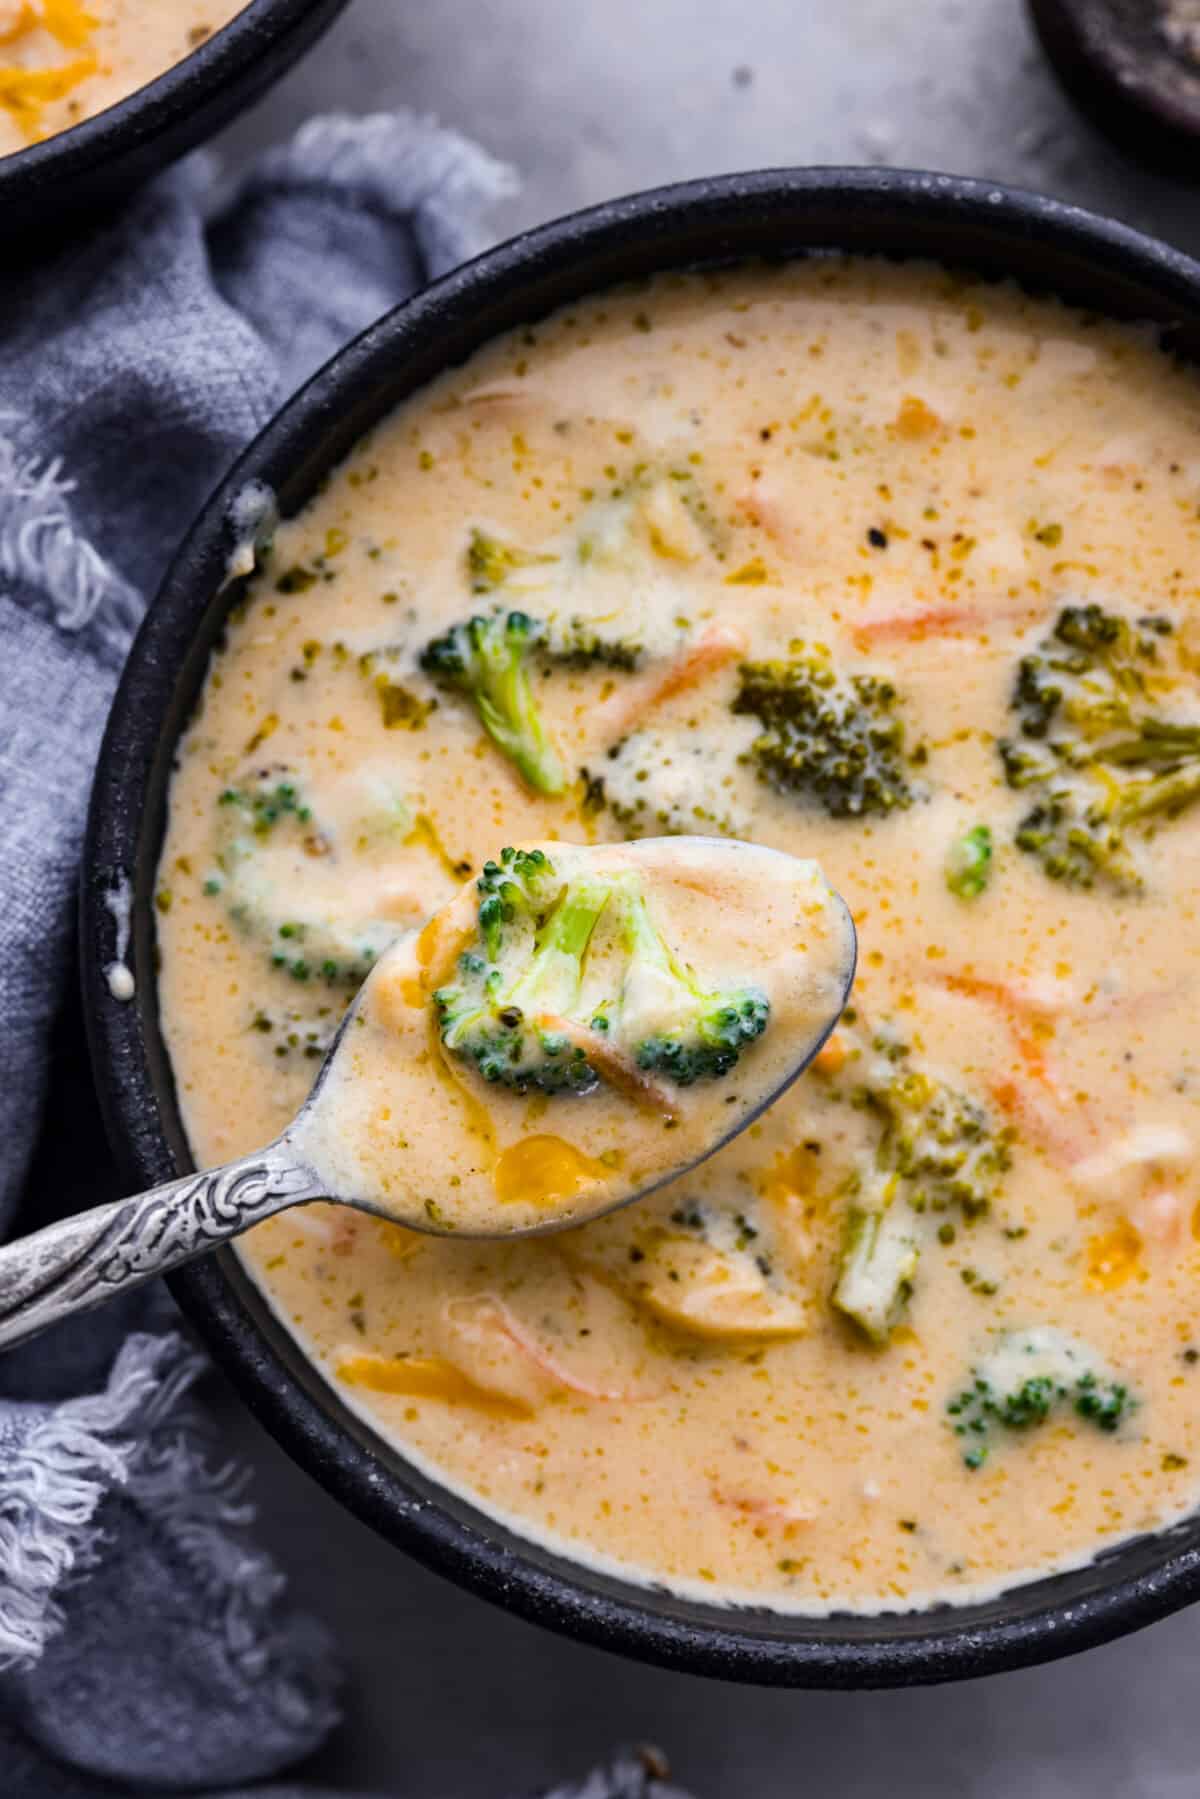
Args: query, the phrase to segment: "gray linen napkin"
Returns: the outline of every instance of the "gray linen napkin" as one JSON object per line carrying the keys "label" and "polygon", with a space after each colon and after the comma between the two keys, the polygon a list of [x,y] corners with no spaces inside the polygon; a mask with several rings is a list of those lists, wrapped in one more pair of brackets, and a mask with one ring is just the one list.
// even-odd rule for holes
{"label": "gray linen napkin", "polygon": [[[73,1030],[53,1028],[71,979],[76,869],[94,756],[125,651],[180,534],[235,455],[299,381],[380,312],[476,248],[487,206],[509,187],[508,173],[463,139],[407,115],[312,121],[289,146],[269,155],[214,217],[212,165],[199,158],[142,195],[127,211],[38,266],[0,272],[0,1040],[0,1232],[12,1226],[23,1195],[21,1225],[110,1196],[112,1177],[99,1142],[81,1165],[78,1141],[96,1128],[87,1072]],[[241,1472],[223,1463],[192,1388],[204,1364],[179,1331],[164,1293],[153,1290],[0,1359],[0,1792],[8,1799],[202,1788],[260,1779],[291,1765],[322,1739],[338,1716],[336,1663],[322,1629],[289,1610],[280,1573],[252,1537]],[[30,1178],[41,1118],[49,1122]]]}

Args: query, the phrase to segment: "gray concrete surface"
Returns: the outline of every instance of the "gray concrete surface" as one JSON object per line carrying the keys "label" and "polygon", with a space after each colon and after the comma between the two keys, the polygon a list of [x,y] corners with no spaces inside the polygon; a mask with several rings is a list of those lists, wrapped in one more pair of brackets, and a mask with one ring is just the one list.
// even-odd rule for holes
{"label": "gray concrete surface", "polygon": [[470,132],[521,172],[524,193],[501,215],[502,227],[520,227],[624,191],[721,170],[802,162],[885,162],[979,174],[1046,189],[1200,249],[1200,211],[1190,190],[1144,176],[1074,120],[1036,50],[1020,0],[353,0],[347,13],[313,55],[224,140],[234,155],[272,138],[323,107],[364,111],[403,103]]}
{"label": "gray concrete surface", "polygon": [[[439,1583],[348,1519],[229,1402],[224,1413],[230,1439],[246,1448],[259,1469],[258,1497],[297,1590],[339,1630],[353,1671],[348,1724],[311,1772],[326,1780],[413,1799],[509,1799],[582,1766],[620,1739],[654,1739],[668,1749],[678,1774],[703,1799],[786,1799],[833,1794],[875,1799],[1193,1799],[1200,1789],[1200,1612],[1065,1664],[948,1689],[862,1696],[755,1692],[663,1674],[559,1641]],[[634,188],[722,169],[808,161],[872,161],[942,168],[1009,180],[1112,212],[1200,252],[1200,205],[1191,191],[1140,174],[1074,121],[1039,61],[1018,0],[358,0],[316,53],[223,141],[232,162],[322,108],[365,111],[404,103],[472,133],[521,172],[524,189],[497,221],[504,231]]]}

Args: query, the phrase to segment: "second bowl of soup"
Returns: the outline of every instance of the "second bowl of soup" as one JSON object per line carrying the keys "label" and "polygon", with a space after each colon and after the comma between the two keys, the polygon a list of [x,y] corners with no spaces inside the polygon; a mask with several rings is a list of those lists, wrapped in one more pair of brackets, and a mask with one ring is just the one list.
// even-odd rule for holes
{"label": "second bowl of soup", "polygon": [[0,0],[0,199],[7,223],[41,232],[99,202],[114,199],[211,134],[288,68],[340,9],[342,0],[89,0]]}

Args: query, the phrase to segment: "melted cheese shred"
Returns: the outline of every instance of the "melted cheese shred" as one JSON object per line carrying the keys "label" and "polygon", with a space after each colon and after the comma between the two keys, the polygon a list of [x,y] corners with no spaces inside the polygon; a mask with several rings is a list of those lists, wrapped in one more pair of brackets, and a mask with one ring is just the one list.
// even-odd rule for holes
{"label": "melted cheese shred", "polygon": [[[1200,1059],[1194,1025],[1200,949],[1200,807],[1139,838],[1144,890],[1128,896],[1051,881],[1013,839],[1030,797],[1007,786],[997,745],[1012,734],[1015,667],[1069,603],[1171,620],[1175,718],[1200,717],[1200,399],[1195,378],[1137,331],[926,266],[815,258],[801,264],[674,277],[598,296],[493,344],[410,400],[360,444],[301,516],[286,522],[214,662],[175,775],[158,890],[162,1017],[195,1156],[213,1164],[271,1139],[297,1111],[350,992],[358,949],[431,916],[501,843],[608,842],[675,829],[743,838],[815,860],[849,904],[859,932],[858,1017],[770,1112],[694,1173],[634,1207],[559,1237],[493,1244],[422,1237],[386,1221],[316,1208],[267,1222],[242,1242],[244,1263],[325,1378],[402,1453],[528,1536],[676,1590],[802,1612],[908,1606],[989,1593],[1168,1522],[1195,1504],[1199,1477]],[[1012,1138],[988,1213],[926,1212],[910,1305],[886,1347],[874,1348],[829,1303],[848,1213],[882,1154],[882,1120],[860,1097],[877,1041],[905,1048],[914,1083],[942,1082]],[[741,659],[788,656],[795,641],[895,686],[915,799],[886,816],[838,817],[755,778],[756,719],[733,714]],[[475,709],[421,672],[420,648],[457,621],[500,605],[637,642],[636,667],[560,663],[535,674],[535,693],[568,784],[557,796],[533,791],[481,728]],[[1110,1433],[1064,1405],[1035,1427],[997,1432],[983,1466],[968,1466],[949,1406],[1015,1332],[1060,1333],[1127,1385],[1138,1406]],[[584,1181],[546,1104],[502,1179]],[[946,885],[953,846],[984,824],[994,847],[984,891],[965,899]],[[249,858],[222,869],[239,805]],[[380,766],[400,800],[380,804]]]}

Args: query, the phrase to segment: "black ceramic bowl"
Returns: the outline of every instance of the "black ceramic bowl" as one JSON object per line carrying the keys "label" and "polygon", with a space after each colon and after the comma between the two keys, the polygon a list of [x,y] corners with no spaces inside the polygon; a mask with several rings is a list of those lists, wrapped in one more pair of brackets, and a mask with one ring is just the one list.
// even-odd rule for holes
{"label": "black ceramic bowl", "polygon": [[[252,0],[230,24],[160,77],[109,108],[59,134],[0,159],[0,209],[11,245],[52,235],[58,227],[117,200],[214,133],[286,71],[342,9],[348,0]],[[149,4],[170,4],[170,0],[149,0]]]}
{"label": "black ceramic bowl", "polygon": [[1200,67],[1188,50],[1175,46],[1165,28],[1168,6],[1147,4],[1147,0],[1027,0],[1028,11],[1042,46],[1062,86],[1091,124],[1130,156],[1178,180],[1195,182],[1200,176]]}
{"label": "black ceramic bowl", "polygon": [[[173,751],[201,687],[210,650],[241,584],[220,591],[231,543],[230,502],[248,480],[269,484],[287,515],[302,507],[329,470],[389,408],[492,337],[608,284],[669,269],[834,249],[932,257],[998,278],[1012,277],[1109,315],[1155,321],[1183,354],[1200,352],[1200,265],[1121,226],[1042,198],[956,178],[888,171],[804,170],[733,176],[644,194],[557,222],[500,247],[435,285],[368,331],[319,374],[247,452],[189,535],[135,645],[112,712],[95,785],[83,880],[82,925],[86,996],[97,1084],[129,1180],[147,1186],[190,1165],[156,1010],[153,886]],[[614,1650],[696,1672],[764,1683],[839,1686],[906,1684],[978,1675],[1056,1657],[1144,1625],[1200,1596],[1200,1520],[1121,1546],[1085,1568],[1017,1588],[990,1603],[911,1614],[801,1620],[689,1602],[588,1571],[512,1534],[411,1467],[343,1406],[276,1322],[228,1249],[174,1276],[174,1293],[247,1402],[298,1462],[360,1517],[433,1568],[524,1616]],[[113,1001],[102,972],[115,950],[106,894],[122,876],[134,882],[132,956],[139,979],[135,1003]]]}

